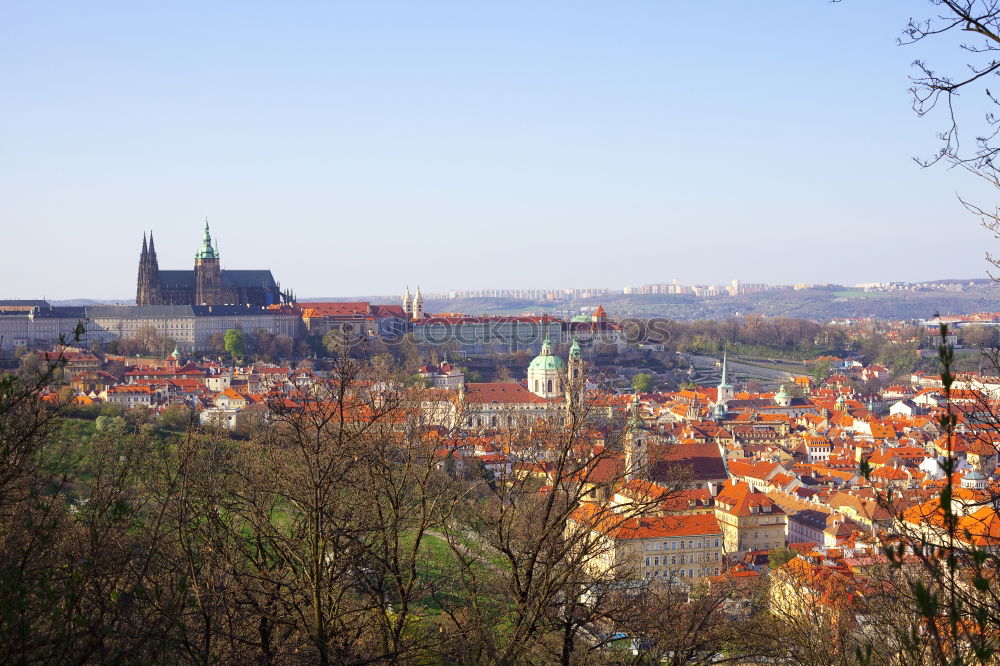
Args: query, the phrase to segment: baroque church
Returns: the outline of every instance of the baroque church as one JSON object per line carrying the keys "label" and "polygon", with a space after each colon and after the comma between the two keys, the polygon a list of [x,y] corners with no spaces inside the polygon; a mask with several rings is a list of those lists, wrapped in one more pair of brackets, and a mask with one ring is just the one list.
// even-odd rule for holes
{"label": "baroque church", "polygon": [[546,337],[539,353],[528,366],[526,386],[517,381],[477,383],[467,383],[460,390],[460,400],[462,404],[462,416],[466,426],[474,428],[501,428],[517,425],[526,426],[539,419],[554,422],[564,422],[571,404],[583,399],[585,388],[582,352],[578,341],[574,337],[566,362],[554,353],[550,338]]}
{"label": "baroque church", "polygon": [[201,248],[195,253],[194,270],[159,270],[152,231],[148,243],[144,233],[138,272],[136,306],[171,305],[245,305],[266,306],[287,303],[294,299],[290,292],[283,292],[269,270],[239,270],[221,269],[217,241],[213,242],[206,218]]}

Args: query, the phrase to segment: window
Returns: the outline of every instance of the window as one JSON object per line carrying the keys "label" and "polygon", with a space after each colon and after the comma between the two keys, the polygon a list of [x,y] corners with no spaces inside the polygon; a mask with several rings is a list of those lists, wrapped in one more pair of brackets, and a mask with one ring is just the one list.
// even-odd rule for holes
{"label": "window", "polygon": [[720,543],[720,540],[717,538],[716,538],[714,543],[715,547],[719,547]]}
{"label": "window", "polygon": [[677,548],[677,543],[676,541],[672,541],[671,544],[671,549],[676,550]]}
{"label": "window", "polygon": [[682,554],[680,556],[680,564],[684,564],[685,562],[685,556],[686,555]]}
{"label": "window", "polygon": [[677,562],[677,556],[675,555],[671,555],[671,564],[676,564]]}
{"label": "window", "polygon": [[659,566],[660,562],[660,558],[657,556],[653,558],[654,562],[654,566]]}
{"label": "window", "polygon": [[714,560],[717,561],[719,560],[719,553],[717,552],[715,553],[714,554]]}
{"label": "window", "polygon": [[682,579],[685,575],[685,573],[684,569],[680,569],[680,576]]}
{"label": "window", "polygon": [[688,571],[688,577],[694,577],[694,570],[689,568]]}
{"label": "window", "polygon": [[680,541],[680,549],[684,549],[684,541]]}
{"label": "window", "polygon": [[688,543],[688,548],[691,549],[694,547],[693,544],[693,540],[689,540]]}
{"label": "window", "polygon": [[651,557],[647,556],[645,558],[645,566],[650,566],[650,558]]}
{"label": "window", "polygon": [[662,546],[663,550],[667,550],[669,549],[669,545],[668,542],[663,542]]}
{"label": "window", "polygon": [[553,391],[552,380],[548,380],[547,383],[547,392],[551,393]]}

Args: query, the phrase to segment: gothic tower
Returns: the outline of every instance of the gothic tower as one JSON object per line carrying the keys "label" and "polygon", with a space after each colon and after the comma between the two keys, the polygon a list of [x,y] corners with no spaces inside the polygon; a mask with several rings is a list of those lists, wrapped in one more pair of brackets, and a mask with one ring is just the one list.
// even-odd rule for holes
{"label": "gothic tower", "polygon": [[409,291],[408,284],[402,298],[402,308],[405,314],[408,318],[412,318],[411,303],[412,302],[411,295]]}
{"label": "gothic tower", "polygon": [[422,320],[424,317],[424,310],[423,299],[418,284],[412,303],[412,319],[417,320]]}
{"label": "gothic tower", "polygon": [[148,304],[148,292],[149,288],[148,281],[148,272],[147,268],[149,255],[146,236],[144,231],[143,238],[143,243],[140,258],[137,280],[137,285],[136,304],[140,306]]}
{"label": "gothic tower", "polygon": [[213,246],[208,223],[206,219],[202,245],[195,256],[195,305],[209,305],[224,304],[220,264],[218,250]]}
{"label": "gothic tower", "polygon": [[149,243],[149,277],[150,305],[159,305],[163,304],[160,286],[158,262],[155,247],[153,234],[150,230]]}
{"label": "gothic tower", "polygon": [[142,306],[157,305],[161,304],[161,296],[159,284],[159,273],[153,238],[151,232],[148,247],[145,233],[144,233],[137,280],[137,287],[136,304]]}

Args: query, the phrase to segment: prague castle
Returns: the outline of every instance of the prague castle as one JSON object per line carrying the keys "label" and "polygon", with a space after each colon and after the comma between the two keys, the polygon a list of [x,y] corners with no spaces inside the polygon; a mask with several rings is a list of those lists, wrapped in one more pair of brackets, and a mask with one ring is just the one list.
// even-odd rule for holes
{"label": "prague castle", "polygon": [[269,270],[221,270],[217,241],[213,243],[206,219],[201,248],[195,253],[194,270],[159,270],[152,232],[148,244],[144,233],[138,273],[136,300],[137,306],[168,305],[247,305],[266,306],[291,302],[292,294],[282,291]]}

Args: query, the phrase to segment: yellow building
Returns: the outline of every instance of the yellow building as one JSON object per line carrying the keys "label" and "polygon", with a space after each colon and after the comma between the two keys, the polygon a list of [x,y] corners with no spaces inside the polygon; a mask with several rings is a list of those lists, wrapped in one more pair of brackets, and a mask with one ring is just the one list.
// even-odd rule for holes
{"label": "yellow building", "polygon": [[747,483],[730,480],[725,484],[715,500],[715,516],[724,536],[724,554],[730,556],[740,556],[748,552],[758,550],[768,550],[785,545],[786,521],[786,514],[770,497],[752,489]]}
{"label": "yellow building", "polygon": [[693,582],[705,576],[719,575],[722,570],[722,533],[714,515],[704,513],[692,515],[670,515],[635,518],[623,518],[606,508],[586,504],[573,515],[574,529],[589,529],[602,545],[589,567],[594,575],[606,576],[613,571],[615,576],[621,578],[682,582]]}

